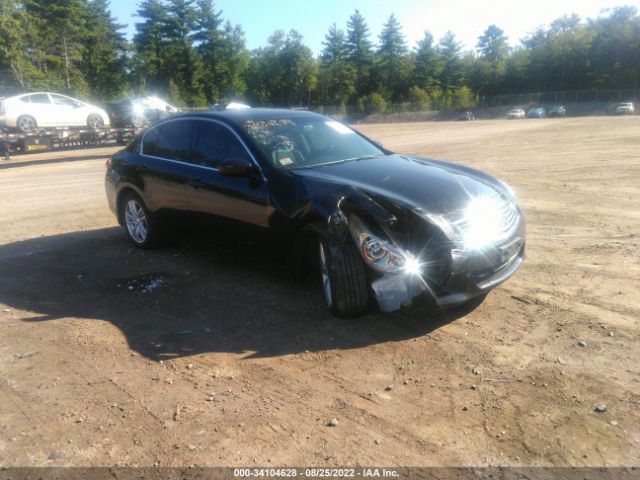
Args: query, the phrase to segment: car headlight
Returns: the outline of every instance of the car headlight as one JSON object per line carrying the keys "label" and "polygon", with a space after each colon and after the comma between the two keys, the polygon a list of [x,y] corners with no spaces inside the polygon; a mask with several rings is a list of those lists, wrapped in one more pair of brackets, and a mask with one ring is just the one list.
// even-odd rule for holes
{"label": "car headlight", "polygon": [[464,250],[481,250],[496,242],[503,240],[509,236],[518,221],[518,210],[513,200],[495,191],[491,191],[471,198],[465,207],[457,211],[444,215],[432,215],[428,213],[422,213],[426,218],[436,224],[452,241],[457,242]]}
{"label": "car headlight", "polygon": [[420,275],[423,267],[418,259],[414,257],[411,253],[403,249],[399,246],[387,240],[382,238],[368,230],[357,216],[351,216],[349,220],[350,229],[360,251],[362,257],[369,266],[382,273],[398,273],[403,272],[410,275]]}

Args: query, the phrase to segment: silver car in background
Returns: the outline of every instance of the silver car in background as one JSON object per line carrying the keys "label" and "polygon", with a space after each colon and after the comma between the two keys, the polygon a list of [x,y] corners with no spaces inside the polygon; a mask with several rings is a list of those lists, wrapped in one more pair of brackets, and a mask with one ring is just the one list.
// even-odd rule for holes
{"label": "silver car in background", "polygon": [[513,109],[509,111],[506,115],[507,119],[518,119],[525,118],[526,113],[523,109],[517,108],[518,109]]}

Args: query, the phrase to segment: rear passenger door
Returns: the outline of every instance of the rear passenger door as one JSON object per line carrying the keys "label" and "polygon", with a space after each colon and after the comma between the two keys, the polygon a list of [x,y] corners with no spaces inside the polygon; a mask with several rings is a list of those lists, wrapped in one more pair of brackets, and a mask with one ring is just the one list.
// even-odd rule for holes
{"label": "rear passenger door", "polygon": [[[267,186],[258,169],[255,161],[244,145],[228,126],[214,120],[197,120],[192,155],[192,166],[186,190],[190,210],[233,219],[246,223],[267,228],[269,216]],[[223,161],[230,159],[244,159],[252,163],[255,168],[254,172],[245,176],[227,176],[219,174],[217,166]]]}
{"label": "rear passenger door", "polygon": [[25,105],[21,105],[21,109],[20,114],[27,114],[32,116],[36,121],[38,127],[47,127],[56,125],[57,119],[53,106],[47,93],[35,93],[21,97],[21,102]]}
{"label": "rear passenger door", "polygon": [[176,210],[187,210],[186,191],[186,185],[189,175],[189,162],[194,131],[194,121],[187,119],[176,119],[151,128],[144,134],[142,146],[142,162],[137,168],[144,185],[145,197],[145,202],[151,210],[169,209]]}

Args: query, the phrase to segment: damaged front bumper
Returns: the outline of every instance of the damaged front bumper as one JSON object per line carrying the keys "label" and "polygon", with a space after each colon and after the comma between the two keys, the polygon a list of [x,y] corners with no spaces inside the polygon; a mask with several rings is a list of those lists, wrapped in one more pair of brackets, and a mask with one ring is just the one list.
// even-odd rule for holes
{"label": "damaged front bumper", "polygon": [[409,275],[404,272],[388,273],[373,279],[371,285],[374,296],[381,311],[389,312],[408,307],[419,297],[427,297],[436,307],[447,307],[462,304],[475,297],[485,294],[511,277],[518,269],[525,259],[524,223],[513,236],[497,245],[478,251],[452,249],[450,267],[446,275],[436,284],[430,283],[428,270],[423,274]]}

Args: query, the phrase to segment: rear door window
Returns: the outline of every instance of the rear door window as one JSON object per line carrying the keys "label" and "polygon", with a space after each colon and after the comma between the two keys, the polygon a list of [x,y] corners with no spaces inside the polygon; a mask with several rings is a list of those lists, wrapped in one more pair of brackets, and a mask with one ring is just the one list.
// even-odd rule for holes
{"label": "rear door window", "polygon": [[26,103],[47,104],[51,103],[48,95],[46,94],[32,94],[24,97],[23,96],[21,100]]}
{"label": "rear door window", "polygon": [[189,161],[191,153],[191,148],[194,126],[194,122],[190,120],[176,120],[164,124],[156,128],[157,132],[157,141],[154,155],[160,157],[174,160],[185,161]]}

